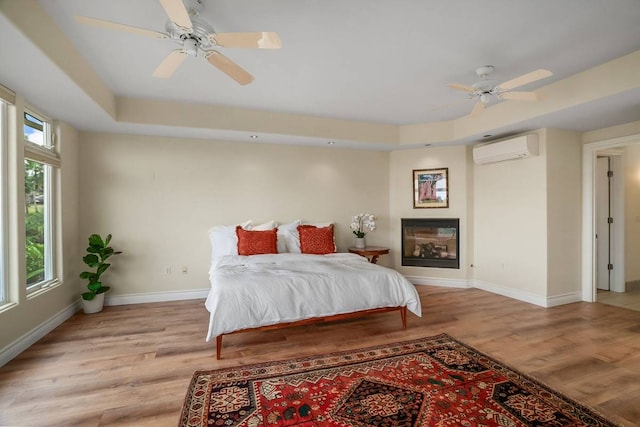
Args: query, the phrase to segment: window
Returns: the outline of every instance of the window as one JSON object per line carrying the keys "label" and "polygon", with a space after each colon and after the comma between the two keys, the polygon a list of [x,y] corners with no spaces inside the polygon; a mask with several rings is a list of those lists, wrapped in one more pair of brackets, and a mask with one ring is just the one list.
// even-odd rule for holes
{"label": "window", "polygon": [[53,142],[50,122],[42,116],[31,111],[24,111],[24,133],[25,155],[24,166],[25,174],[24,178],[25,192],[25,236],[26,282],[27,292],[30,293],[58,283],[55,259],[55,226],[54,228],[56,170],[60,163]]}
{"label": "window", "polygon": [[45,136],[50,132],[48,123],[45,122],[39,119],[29,112],[24,112],[24,133],[25,139],[37,145],[52,149],[51,138]]}
{"label": "window", "polygon": [[8,205],[7,192],[7,165],[6,161],[7,153],[7,123],[7,106],[0,98],[0,204],[1,208],[0,213],[0,306],[4,305],[8,299],[7,282],[8,284],[7,271],[8,262],[7,257],[8,253],[7,246],[8,245],[7,236],[8,229],[7,224]]}

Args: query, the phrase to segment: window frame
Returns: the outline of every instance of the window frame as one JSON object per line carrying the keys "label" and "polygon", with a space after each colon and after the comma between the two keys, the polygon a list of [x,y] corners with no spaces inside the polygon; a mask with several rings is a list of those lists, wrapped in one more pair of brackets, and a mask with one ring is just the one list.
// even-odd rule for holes
{"label": "window frame", "polygon": [[0,99],[0,204],[2,208],[0,211],[0,308],[10,302],[8,284],[9,250],[8,231],[9,233],[8,220],[9,213],[8,210],[8,162],[7,158],[8,154],[8,104],[2,99]]}
{"label": "window frame", "polygon": [[[25,280],[22,285],[26,288],[27,297],[39,294],[42,291],[60,284],[59,274],[57,266],[57,237],[56,228],[57,220],[56,216],[57,196],[57,170],[60,166],[60,159],[56,150],[52,122],[49,118],[29,107],[25,107],[21,124],[23,130],[27,120],[27,115],[32,116],[43,123],[43,146],[24,138],[24,160],[36,162],[43,164],[44,180],[44,220],[44,250],[45,266],[44,279],[30,285]],[[22,256],[26,256],[26,247]]]}

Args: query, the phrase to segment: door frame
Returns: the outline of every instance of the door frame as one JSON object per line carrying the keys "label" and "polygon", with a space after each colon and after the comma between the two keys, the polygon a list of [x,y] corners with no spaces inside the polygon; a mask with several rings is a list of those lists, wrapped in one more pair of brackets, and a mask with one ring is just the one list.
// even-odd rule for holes
{"label": "door frame", "polygon": [[596,158],[595,180],[596,184],[594,196],[595,198],[595,220],[596,228],[595,232],[596,236],[595,242],[596,262],[595,274],[596,288],[599,290],[606,290],[608,291],[612,289],[612,275],[613,271],[607,269],[607,263],[616,263],[612,249],[615,238],[613,231],[613,224],[607,222],[608,217],[616,218],[613,205],[614,200],[613,193],[615,187],[611,177],[607,177],[607,171],[613,171],[614,176],[617,174],[613,167],[613,160],[611,155],[598,151]]}
{"label": "door frame", "polygon": [[[640,133],[628,136],[615,138],[583,144],[582,223],[582,300],[588,302],[595,302],[597,293],[596,284],[596,250],[595,233],[596,229],[595,204],[595,176],[597,155],[609,149],[620,147],[640,142]],[[617,267],[612,270],[612,290],[624,290],[625,253],[624,230],[625,219],[624,214],[624,176],[620,176],[614,188],[614,210],[616,217],[613,224],[612,231],[614,238],[614,244],[612,250]],[[612,158],[620,162],[619,166],[623,166],[619,155]],[[618,167],[619,175],[623,174],[622,167]]]}
{"label": "door frame", "polygon": [[[625,184],[624,180],[625,176],[623,157],[625,153],[622,148],[617,147],[604,150],[597,150],[596,155],[596,163],[599,156],[606,157],[609,159],[609,170],[613,172],[613,176],[610,180],[609,193],[609,214],[614,220],[609,229],[609,260],[614,265],[614,269],[609,272],[609,290],[615,292],[625,292],[625,277],[624,270],[626,258],[624,237],[625,225],[624,205],[625,195]],[[594,206],[596,206],[595,211],[594,223],[596,227],[594,231],[594,239],[595,250],[597,254],[597,240],[595,236],[597,234],[597,199]],[[594,261],[596,275],[597,273],[597,255]],[[597,294],[597,276],[594,277],[596,292]],[[594,199],[598,195],[594,192]],[[598,180],[595,177],[594,183]]]}

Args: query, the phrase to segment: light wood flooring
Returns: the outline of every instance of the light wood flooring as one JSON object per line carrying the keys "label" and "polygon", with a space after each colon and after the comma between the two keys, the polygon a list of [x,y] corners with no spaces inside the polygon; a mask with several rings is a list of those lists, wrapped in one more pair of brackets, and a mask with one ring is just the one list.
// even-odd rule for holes
{"label": "light wood flooring", "polygon": [[192,373],[196,370],[211,369],[369,346],[429,336],[444,332],[543,382],[626,426],[640,425],[640,312],[598,303],[578,303],[546,309],[475,289],[457,289],[418,286],[424,308],[422,318],[408,314],[408,330],[402,332],[400,316],[396,313],[382,314],[354,320],[273,331],[240,334],[224,337],[221,361],[215,361],[215,345],[204,342],[209,317],[201,300],[106,307],[104,312],[92,315],[77,314],[15,359],[0,369],[0,425],[41,426],[175,426]]}
{"label": "light wood flooring", "polygon": [[597,296],[597,301],[601,303],[626,308],[631,310],[640,311],[640,288],[636,288],[625,291],[627,292],[598,291]]}

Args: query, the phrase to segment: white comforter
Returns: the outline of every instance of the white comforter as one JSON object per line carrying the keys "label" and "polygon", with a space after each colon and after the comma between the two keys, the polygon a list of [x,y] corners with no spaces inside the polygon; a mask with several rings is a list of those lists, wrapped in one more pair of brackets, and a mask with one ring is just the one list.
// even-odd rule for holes
{"label": "white comforter", "polygon": [[211,290],[204,304],[211,314],[207,341],[219,335],[243,329],[330,315],[348,313],[372,308],[405,306],[414,314],[421,317],[421,306],[419,296],[414,286],[397,271],[369,263],[363,256],[347,253],[338,253],[326,255],[315,255],[284,253],[280,254],[245,256],[223,256],[210,271]]}

